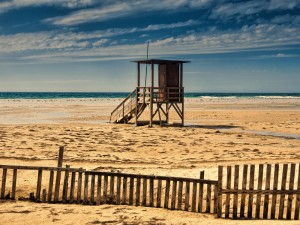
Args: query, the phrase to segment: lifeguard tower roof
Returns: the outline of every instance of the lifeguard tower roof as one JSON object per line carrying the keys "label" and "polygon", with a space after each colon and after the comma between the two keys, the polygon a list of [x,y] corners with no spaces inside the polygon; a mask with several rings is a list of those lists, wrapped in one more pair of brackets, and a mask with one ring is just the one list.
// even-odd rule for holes
{"label": "lifeguard tower roof", "polygon": [[135,60],[130,62],[132,62],[144,64],[159,64],[174,63],[189,63],[190,61],[173,60],[168,60],[156,59],[147,59],[143,60]]}

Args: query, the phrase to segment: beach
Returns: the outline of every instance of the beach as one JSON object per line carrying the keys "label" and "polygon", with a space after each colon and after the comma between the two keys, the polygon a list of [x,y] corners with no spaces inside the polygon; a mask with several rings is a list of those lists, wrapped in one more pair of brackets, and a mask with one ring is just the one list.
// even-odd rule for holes
{"label": "beach", "polygon": [[[205,178],[213,180],[217,179],[217,169],[218,165],[273,163],[299,163],[300,153],[300,98],[185,98],[185,127],[155,125],[151,129],[147,126],[140,126],[136,127],[134,123],[128,124],[109,124],[110,112],[123,100],[116,98],[43,99],[0,99],[0,164],[46,166],[56,166],[59,145],[65,147],[64,164],[77,168],[81,167],[91,170],[180,177],[199,178],[199,171],[205,170]],[[24,220],[29,224],[169,224],[300,224],[296,221],[270,221],[266,220],[246,221],[239,221],[219,219],[213,214],[196,213],[129,206],[103,205],[99,206],[65,205],[42,204],[18,201],[19,202],[1,202],[1,224],[24,224]],[[36,183],[29,178],[18,181],[18,187],[24,186],[17,191],[17,196],[21,196]],[[172,111],[170,120],[177,121],[176,115]]]}

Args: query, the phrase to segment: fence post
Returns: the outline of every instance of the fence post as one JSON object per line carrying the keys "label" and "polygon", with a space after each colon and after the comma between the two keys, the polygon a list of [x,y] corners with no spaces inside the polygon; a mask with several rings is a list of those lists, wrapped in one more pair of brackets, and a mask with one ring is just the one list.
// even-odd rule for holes
{"label": "fence post", "polygon": [[64,148],[65,147],[61,146],[60,145],[59,150],[58,165],[57,167],[62,167],[63,159],[64,152]]}
{"label": "fence post", "polygon": [[218,218],[221,218],[222,216],[222,187],[223,171],[223,166],[219,166],[218,169],[218,207],[217,214]]}

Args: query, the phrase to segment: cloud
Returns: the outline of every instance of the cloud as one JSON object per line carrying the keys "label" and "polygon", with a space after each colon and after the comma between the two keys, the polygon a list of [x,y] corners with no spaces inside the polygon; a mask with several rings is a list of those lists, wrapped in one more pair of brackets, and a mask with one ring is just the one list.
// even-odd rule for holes
{"label": "cloud", "polygon": [[234,16],[245,16],[252,15],[258,13],[262,11],[283,10],[290,10],[298,8],[300,8],[300,1],[298,0],[291,0],[287,1],[277,0],[254,0],[250,1],[240,2],[234,3],[230,2],[226,2],[222,4],[218,4],[212,11],[211,18],[216,18],[229,19],[233,17]]}
{"label": "cloud", "polygon": [[95,0],[5,0],[2,2],[0,2],[0,14],[11,10],[20,8],[25,7],[34,7],[46,5],[47,6],[58,6],[70,8],[78,8],[87,6],[95,4]]}
{"label": "cloud", "polygon": [[97,7],[89,9],[84,9],[73,12],[65,16],[58,17],[46,19],[45,22],[51,23],[55,25],[66,26],[72,26],[89,22],[96,22],[103,21],[116,18],[120,18],[131,15],[136,14],[143,12],[160,11],[167,10],[171,11],[181,9],[179,10],[183,10],[187,8],[191,8],[195,9],[208,7],[213,0],[130,0],[126,1],[114,1],[114,3],[110,3],[101,5],[101,7]]}

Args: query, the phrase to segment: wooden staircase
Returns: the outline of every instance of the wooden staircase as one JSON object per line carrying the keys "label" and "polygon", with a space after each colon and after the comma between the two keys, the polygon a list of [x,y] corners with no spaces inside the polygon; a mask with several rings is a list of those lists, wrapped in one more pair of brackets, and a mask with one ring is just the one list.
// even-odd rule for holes
{"label": "wooden staircase", "polygon": [[136,90],[135,90],[127,96],[127,98],[121,102],[111,114],[110,118],[110,122],[117,123],[126,123],[136,116],[140,116],[146,107],[148,105],[144,103],[140,103],[136,102],[138,101],[136,93]]}

